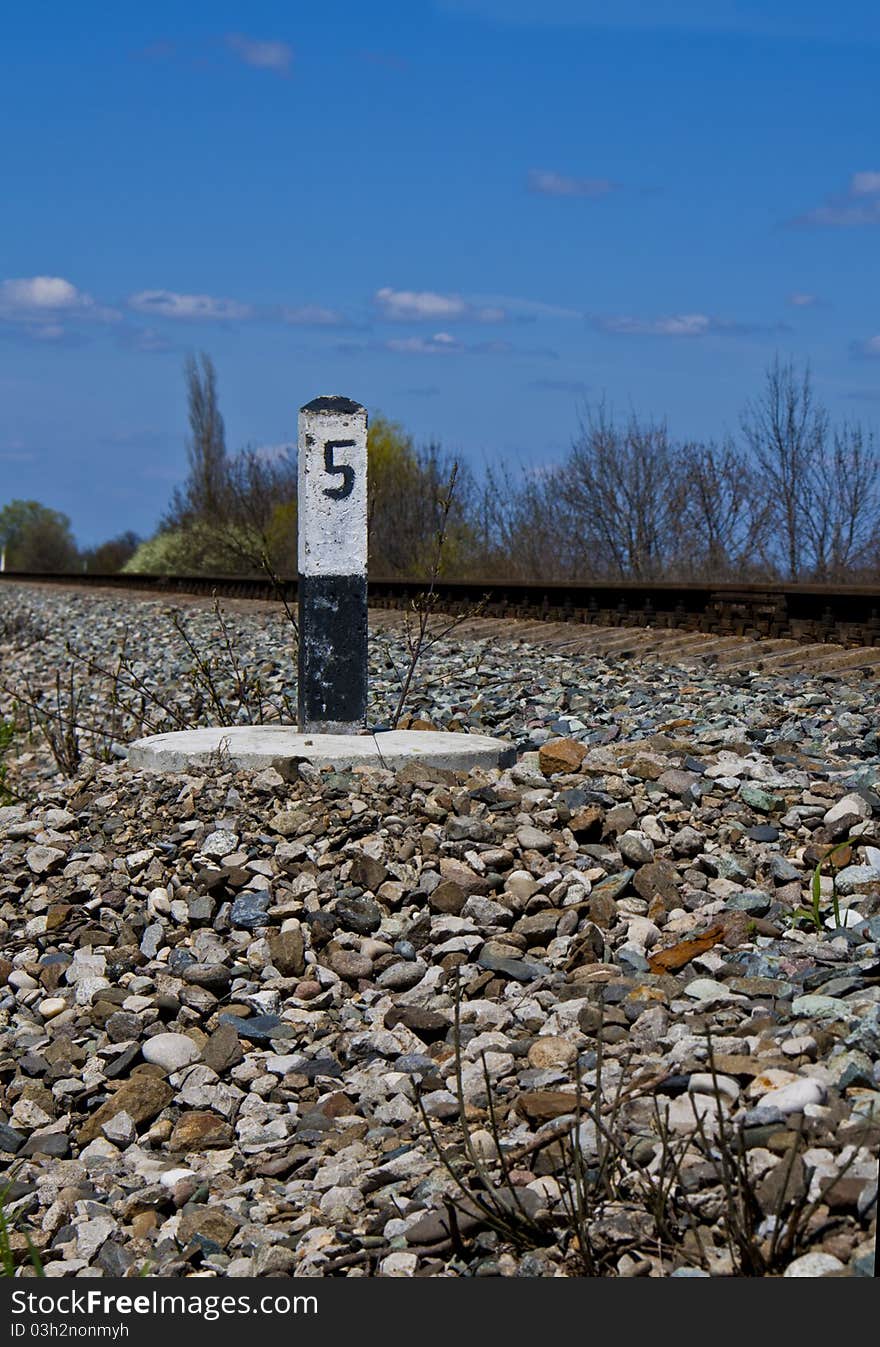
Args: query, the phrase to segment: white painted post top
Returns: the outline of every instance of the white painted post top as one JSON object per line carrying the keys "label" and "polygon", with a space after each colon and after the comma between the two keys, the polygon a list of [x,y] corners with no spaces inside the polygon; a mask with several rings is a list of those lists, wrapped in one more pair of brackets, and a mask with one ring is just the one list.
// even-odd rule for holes
{"label": "white painted post top", "polygon": [[365,575],[367,566],[367,412],[360,404],[341,396],[323,396],[314,399],[301,409],[299,416],[298,449],[298,571],[305,576]]}

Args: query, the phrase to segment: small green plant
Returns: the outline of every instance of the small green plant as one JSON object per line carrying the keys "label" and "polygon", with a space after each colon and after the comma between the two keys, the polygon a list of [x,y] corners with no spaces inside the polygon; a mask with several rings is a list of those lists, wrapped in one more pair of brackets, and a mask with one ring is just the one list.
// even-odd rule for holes
{"label": "small green plant", "polygon": [[0,690],[16,698],[16,703],[26,715],[28,734],[38,730],[42,733],[59,770],[68,778],[75,775],[82,758],[80,736],[83,706],[86,693],[85,687],[77,685],[72,668],[68,668],[66,679],[56,670],[53,691],[45,692],[28,679],[18,688],[0,682]]}
{"label": "small green plant", "polygon": [[[19,1218],[18,1212],[10,1210],[12,1186],[14,1181],[14,1174],[11,1170],[7,1181],[0,1190],[0,1277],[14,1278],[16,1273],[16,1252],[13,1246],[13,1236],[16,1232]],[[44,1277],[45,1273],[41,1259],[27,1232],[25,1232],[25,1241],[30,1261],[36,1277]]]}
{"label": "small green plant", "polygon": [[794,909],[792,916],[793,921],[800,919],[812,922],[817,931],[822,930],[823,914],[821,881],[823,866],[829,866],[832,889],[830,904],[836,930],[842,927],[837,880],[838,871],[851,863],[853,852],[862,848],[875,850],[880,848],[880,838],[860,833],[832,845],[818,858],[813,868],[810,885],[811,903],[809,907],[800,906]]}
{"label": "small green plant", "polygon": [[4,759],[10,747],[16,731],[16,726],[14,721],[0,718],[0,805],[8,804],[15,798],[15,794],[7,784],[7,775],[8,769]]}

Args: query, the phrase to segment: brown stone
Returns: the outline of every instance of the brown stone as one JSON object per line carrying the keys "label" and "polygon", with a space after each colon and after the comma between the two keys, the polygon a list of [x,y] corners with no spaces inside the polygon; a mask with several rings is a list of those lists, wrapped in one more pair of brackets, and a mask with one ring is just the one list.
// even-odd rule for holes
{"label": "brown stone", "polygon": [[594,1005],[583,1006],[579,1011],[577,1019],[579,1030],[588,1036],[596,1034],[601,1029],[603,1022],[603,1013],[601,1007]]}
{"label": "brown stone", "polygon": [[138,1239],[147,1238],[157,1227],[159,1223],[159,1217],[155,1211],[151,1210],[137,1213],[131,1220],[131,1227],[133,1236]]}
{"label": "brown stone", "polygon": [[213,1206],[198,1206],[182,1214],[178,1230],[178,1241],[185,1247],[197,1234],[215,1243],[222,1248],[226,1247],[238,1229],[240,1224],[230,1213]]}
{"label": "brown stone", "polygon": [[855,1210],[859,1199],[864,1189],[870,1181],[857,1175],[844,1174],[839,1178],[833,1181],[829,1187],[823,1187],[823,1200],[828,1206],[831,1211],[842,1211]]}
{"label": "brown stone", "polygon": [[579,771],[582,762],[587,753],[586,745],[570,738],[559,738],[541,745],[539,749],[539,768],[545,776],[562,773],[575,773]]}
{"label": "brown stone", "polygon": [[578,1101],[575,1094],[551,1090],[536,1090],[522,1093],[516,1101],[516,1109],[530,1121],[542,1123],[567,1114],[573,1114],[577,1112]]}
{"label": "brown stone", "polygon": [[658,780],[667,769],[668,763],[645,754],[639,754],[627,768],[629,774],[643,780]]}
{"label": "brown stone", "polygon": [[334,1118],[353,1114],[356,1110],[353,1102],[343,1091],[335,1091],[324,1098],[317,1106],[317,1111],[321,1113],[328,1118]]}
{"label": "brown stone", "polygon": [[115,1092],[79,1129],[77,1140],[80,1146],[86,1145],[100,1135],[103,1124],[123,1111],[129,1115],[137,1125],[154,1118],[173,1099],[173,1089],[162,1079],[142,1072],[133,1075],[118,1088]]}
{"label": "brown stone", "polygon": [[604,822],[604,812],[601,807],[593,805],[584,808],[573,814],[567,825],[579,842],[600,840],[602,834]]}
{"label": "brown stone", "polygon": [[452,880],[444,880],[430,893],[429,904],[433,911],[443,914],[458,915],[466,901],[466,894],[459,884]]}
{"label": "brown stone", "polygon": [[363,854],[358,854],[352,859],[350,877],[352,883],[374,893],[388,877],[388,871],[382,862]]}
{"label": "brown stone", "polygon": [[528,1060],[530,1066],[536,1069],[549,1069],[568,1066],[577,1058],[577,1050],[573,1043],[561,1037],[555,1036],[547,1036],[536,1039],[529,1049]]}
{"label": "brown stone", "polygon": [[756,1195],[763,1212],[768,1215],[782,1214],[789,1205],[804,1198],[807,1187],[807,1178],[804,1163],[800,1155],[789,1155],[783,1157],[761,1180],[757,1186]]}
{"label": "brown stone", "polygon": [[713,1058],[716,1071],[720,1074],[751,1079],[759,1076],[766,1067],[767,1057],[753,1057],[746,1054],[730,1054],[715,1052]]}
{"label": "brown stone", "polygon": [[329,959],[329,966],[339,977],[349,982],[355,982],[360,979],[369,977],[373,970],[373,962],[369,957],[354,950],[336,948],[332,952]]}
{"label": "brown stone", "polygon": [[440,860],[440,872],[442,877],[453,881],[469,896],[473,894],[485,895],[489,892],[490,886],[488,881],[474,872],[469,866],[453,857],[444,856]]}
{"label": "brown stone", "polygon": [[740,911],[731,911],[722,914],[720,923],[723,927],[723,934],[721,942],[728,948],[733,949],[742,944],[751,942],[754,938],[754,922],[748,913]]}
{"label": "brown stone", "polygon": [[299,977],[305,970],[304,949],[304,939],[301,929],[295,928],[284,931],[272,930],[268,937],[269,952],[271,961],[283,977]]}
{"label": "brown stone", "polygon": [[243,1060],[243,1051],[236,1031],[232,1025],[225,1023],[219,1025],[207,1040],[202,1049],[202,1061],[217,1074],[221,1075]]}
{"label": "brown stone", "polygon": [[657,860],[639,868],[633,878],[633,886],[640,897],[648,901],[658,894],[667,902],[677,903],[681,879],[674,865],[665,860]]}
{"label": "brown stone", "polygon": [[269,821],[269,829],[286,837],[293,836],[303,825],[311,822],[308,812],[300,809],[279,810]]}
{"label": "brown stone", "polygon": [[660,894],[655,893],[649,901],[649,905],[647,915],[648,919],[659,926],[663,925],[667,913],[671,908]]}
{"label": "brown stone", "polygon": [[543,945],[554,937],[560,916],[559,912],[554,909],[547,909],[535,913],[531,913],[519,919],[513,927],[513,933],[524,937],[528,945]]}
{"label": "brown stone", "polygon": [[599,893],[590,895],[589,906],[588,910],[591,921],[603,929],[609,929],[614,926],[618,918],[618,912],[616,902],[607,894]]}
{"label": "brown stone", "polygon": [[42,966],[39,973],[39,980],[41,985],[48,991],[55,991],[60,986],[65,969],[63,965],[55,964],[51,964]]}
{"label": "brown stone", "polygon": [[394,1007],[385,1014],[384,1026],[389,1029],[400,1023],[427,1042],[435,1042],[445,1038],[450,1027],[450,1020],[448,1016],[433,1010],[416,1006]]}
{"label": "brown stone", "polygon": [[684,939],[670,947],[659,951],[649,956],[648,961],[651,971],[657,973],[675,971],[683,967],[699,954],[705,953],[721,940],[725,929],[720,925],[714,925],[695,937]]}
{"label": "brown stone", "polygon": [[671,795],[682,797],[700,780],[697,774],[677,769],[670,769],[663,772],[657,779],[659,786]]}
{"label": "brown stone", "polygon": [[170,1150],[180,1152],[199,1151],[215,1147],[229,1146],[232,1142],[232,1130],[229,1124],[216,1114],[206,1110],[193,1110],[182,1115],[173,1129],[169,1142]]}

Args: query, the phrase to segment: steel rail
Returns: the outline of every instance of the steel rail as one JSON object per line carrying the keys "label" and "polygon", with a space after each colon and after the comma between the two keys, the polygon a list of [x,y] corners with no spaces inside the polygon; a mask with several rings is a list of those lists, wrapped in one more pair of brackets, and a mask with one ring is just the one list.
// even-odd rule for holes
{"label": "steel rail", "polygon": [[[853,646],[880,646],[880,586],[797,585],[753,583],[540,582],[485,580],[449,580],[434,583],[437,610],[454,613],[470,612],[478,605],[483,616],[623,627],[677,628],[686,631]],[[151,592],[162,596],[188,595],[260,600],[279,599],[279,591],[266,577],[50,573],[0,571],[0,581]],[[426,580],[370,578],[368,603],[375,608],[405,608],[425,592]],[[297,602],[296,578],[279,582],[286,602]]]}

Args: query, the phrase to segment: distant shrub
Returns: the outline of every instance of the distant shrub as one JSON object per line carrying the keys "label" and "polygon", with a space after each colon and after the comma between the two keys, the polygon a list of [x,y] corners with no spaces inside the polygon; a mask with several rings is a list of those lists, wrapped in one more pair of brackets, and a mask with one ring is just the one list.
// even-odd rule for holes
{"label": "distant shrub", "polygon": [[205,574],[241,574],[243,569],[242,557],[246,554],[248,541],[244,528],[220,528],[195,522],[186,527],[161,531],[152,538],[140,544],[134,554],[121,569],[123,574],[180,575]]}
{"label": "distant shrub", "polygon": [[87,573],[110,574],[119,572],[135,553],[141,540],[132,530],[108,540],[80,554],[83,568]]}

